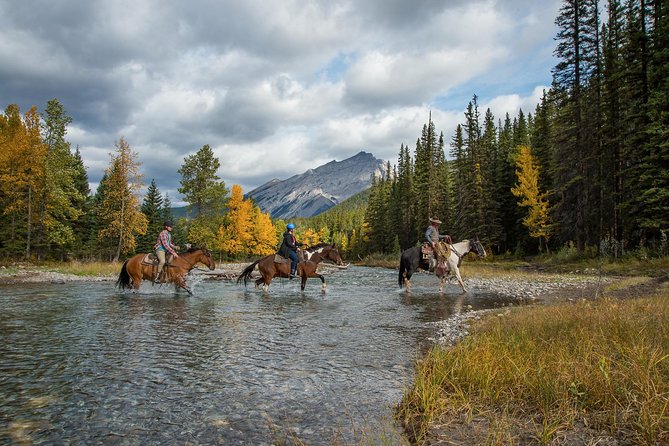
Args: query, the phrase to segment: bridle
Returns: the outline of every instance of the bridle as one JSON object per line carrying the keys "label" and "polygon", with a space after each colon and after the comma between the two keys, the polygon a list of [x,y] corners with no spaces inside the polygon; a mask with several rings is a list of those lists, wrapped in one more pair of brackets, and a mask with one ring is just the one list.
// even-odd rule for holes
{"label": "bridle", "polygon": [[[190,266],[189,271],[193,269],[196,269],[202,271],[206,271],[205,269],[198,267],[194,266],[201,261],[199,261],[199,260],[192,263],[184,257],[183,256],[179,256],[178,259],[182,259],[185,262]],[[200,250],[203,252],[204,255],[205,250],[203,249]],[[168,265],[171,266],[172,266],[172,264]]]}

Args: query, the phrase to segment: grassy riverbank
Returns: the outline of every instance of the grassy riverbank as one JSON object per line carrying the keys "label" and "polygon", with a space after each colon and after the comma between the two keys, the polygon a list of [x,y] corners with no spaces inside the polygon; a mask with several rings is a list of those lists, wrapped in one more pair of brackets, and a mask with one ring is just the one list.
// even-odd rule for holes
{"label": "grassy riverbank", "polygon": [[85,262],[79,261],[63,262],[47,261],[49,262],[32,263],[16,262],[8,263],[0,269],[0,275],[8,275],[15,274],[21,271],[48,272],[78,276],[90,276],[105,277],[114,275],[118,275],[123,262],[114,263],[110,262]]}
{"label": "grassy riverbank", "polygon": [[617,439],[619,444],[667,444],[669,438],[669,283],[655,280],[656,286],[647,297],[622,299],[611,297],[631,286],[637,292],[640,280],[628,279],[625,283],[612,286],[602,299],[514,309],[502,316],[492,315],[474,327],[472,335],[453,348],[435,347],[417,363],[415,382],[397,409],[397,413],[412,441],[418,443],[446,440],[455,444],[548,444],[556,441],[560,444],[589,444],[597,439]]}

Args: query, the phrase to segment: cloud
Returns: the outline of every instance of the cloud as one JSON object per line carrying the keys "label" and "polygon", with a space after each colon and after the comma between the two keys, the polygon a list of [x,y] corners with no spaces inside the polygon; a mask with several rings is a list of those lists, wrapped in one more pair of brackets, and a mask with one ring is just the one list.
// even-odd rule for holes
{"label": "cloud", "polygon": [[123,137],[139,155],[146,183],[155,178],[160,189],[178,203],[179,168],[184,158],[208,143],[223,164],[218,175],[230,185],[237,182],[247,191],[274,178],[286,178],[334,159],[343,160],[363,150],[394,163],[401,143],[413,148],[430,113],[438,131],[443,131],[448,141],[473,93],[479,95],[482,110],[489,106],[498,117],[505,113],[532,112],[543,87],[550,84],[555,16],[561,1],[533,2],[481,0],[477,1],[329,0],[267,2],[195,0],[167,3],[156,0],[105,0],[98,2],[67,0],[56,2],[0,0],[0,61],[0,97],[6,106],[15,102],[24,111],[34,104],[42,110],[49,99],[57,98],[74,119],[67,138],[80,149],[92,183],[99,181],[116,141]]}
{"label": "cloud", "polygon": [[508,113],[512,119],[522,110],[526,117],[530,113],[534,114],[536,106],[541,100],[544,91],[548,91],[549,86],[536,86],[529,96],[521,96],[517,94],[505,95],[498,96],[487,102],[480,105],[480,109],[484,111],[489,108],[496,117],[503,120],[505,115]]}

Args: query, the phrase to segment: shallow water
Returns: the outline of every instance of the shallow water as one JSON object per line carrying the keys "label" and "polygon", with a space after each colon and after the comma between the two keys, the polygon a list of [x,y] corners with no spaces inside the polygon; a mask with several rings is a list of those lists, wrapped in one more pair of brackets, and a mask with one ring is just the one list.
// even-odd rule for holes
{"label": "shallow water", "polygon": [[355,443],[380,435],[401,442],[401,431],[392,421],[392,411],[411,379],[413,362],[433,329],[428,323],[468,309],[494,308],[505,302],[505,298],[474,289],[462,296],[457,285],[448,285],[444,294],[438,294],[438,279],[423,273],[413,277],[411,295],[397,289],[397,271],[384,269],[353,267],[328,275],[328,292],[322,292],[318,279],[309,279],[306,290],[300,293],[298,281],[275,280],[268,293],[222,281],[200,281],[193,286],[195,295],[176,294],[171,287],[157,288],[145,282],[139,294],[121,293],[109,283],[26,284],[0,286],[0,438],[2,445],[20,442],[90,444],[271,444],[279,442],[312,444]]}

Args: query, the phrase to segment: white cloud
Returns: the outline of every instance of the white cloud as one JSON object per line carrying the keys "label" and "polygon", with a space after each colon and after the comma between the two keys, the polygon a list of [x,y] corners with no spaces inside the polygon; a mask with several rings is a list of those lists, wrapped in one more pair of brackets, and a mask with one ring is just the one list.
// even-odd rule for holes
{"label": "white cloud", "polygon": [[490,108],[495,117],[503,119],[507,112],[512,119],[516,116],[521,109],[526,117],[528,113],[534,114],[537,105],[541,100],[544,90],[548,92],[549,86],[536,86],[530,95],[526,96],[521,96],[518,94],[504,95],[498,96],[486,103],[480,104],[480,109],[483,111]]}

